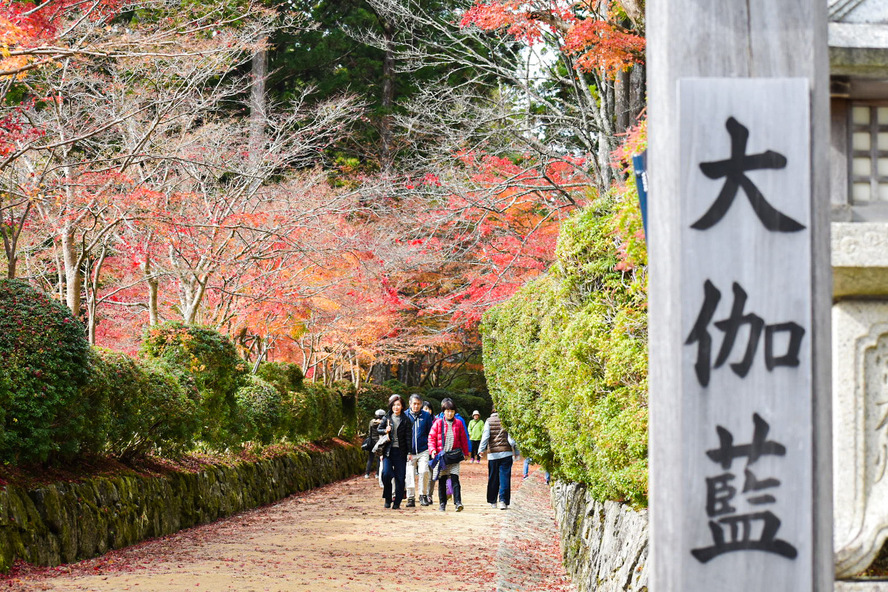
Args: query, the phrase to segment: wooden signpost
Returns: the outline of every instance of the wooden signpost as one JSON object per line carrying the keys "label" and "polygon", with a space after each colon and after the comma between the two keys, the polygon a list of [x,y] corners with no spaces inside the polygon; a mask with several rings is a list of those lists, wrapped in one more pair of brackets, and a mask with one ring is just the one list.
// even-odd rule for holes
{"label": "wooden signpost", "polygon": [[650,237],[651,545],[653,592],[831,591],[832,587],[829,403],[829,325],[830,293],[828,247],[826,24],[825,4],[782,1],[680,1],[648,4]]}

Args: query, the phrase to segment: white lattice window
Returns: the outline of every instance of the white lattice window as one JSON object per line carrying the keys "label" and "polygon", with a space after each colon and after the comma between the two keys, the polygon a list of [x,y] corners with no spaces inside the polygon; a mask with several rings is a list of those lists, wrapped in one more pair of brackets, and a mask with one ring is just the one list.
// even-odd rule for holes
{"label": "white lattice window", "polygon": [[888,106],[863,104],[858,103],[852,105],[850,117],[850,136],[851,154],[849,175],[850,181],[851,199],[853,203],[888,202]]}

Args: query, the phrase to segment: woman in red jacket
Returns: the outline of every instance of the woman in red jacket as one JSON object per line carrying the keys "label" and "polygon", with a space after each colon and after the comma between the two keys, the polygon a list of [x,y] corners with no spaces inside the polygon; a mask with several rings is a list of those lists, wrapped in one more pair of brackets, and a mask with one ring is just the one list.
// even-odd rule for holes
{"label": "woman in red jacket", "polygon": [[[444,417],[436,419],[429,434],[428,445],[430,458],[454,449],[462,450],[464,457],[468,458],[470,454],[467,435],[463,423],[455,419],[456,413],[455,405],[452,399],[446,398],[441,402]],[[448,465],[438,473],[439,511],[445,511],[447,498],[446,485],[446,479],[450,478],[452,485],[455,508],[457,512],[462,511],[461,490],[459,476],[460,462],[448,464]]]}

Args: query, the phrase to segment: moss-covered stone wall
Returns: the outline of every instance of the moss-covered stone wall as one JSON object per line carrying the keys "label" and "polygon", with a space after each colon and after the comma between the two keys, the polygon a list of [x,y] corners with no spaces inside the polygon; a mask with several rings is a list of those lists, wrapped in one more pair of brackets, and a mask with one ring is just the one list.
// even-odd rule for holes
{"label": "moss-covered stone wall", "polygon": [[648,592],[648,525],[647,510],[638,511],[617,502],[598,502],[591,495],[585,485],[555,481],[551,489],[552,499],[561,536],[563,562],[579,592]]}
{"label": "moss-covered stone wall", "polygon": [[270,459],[230,466],[217,466],[195,473],[176,473],[165,476],[127,476],[93,478],[81,483],[58,483],[31,489],[9,486],[0,492],[0,570],[6,571],[17,558],[39,565],[52,566],[100,555],[110,550],[168,534],[279,500],[289,495],[354,475],[363,471],[366,459],[364,452],[354,445],[335,445],[323,451],[301,451]]}

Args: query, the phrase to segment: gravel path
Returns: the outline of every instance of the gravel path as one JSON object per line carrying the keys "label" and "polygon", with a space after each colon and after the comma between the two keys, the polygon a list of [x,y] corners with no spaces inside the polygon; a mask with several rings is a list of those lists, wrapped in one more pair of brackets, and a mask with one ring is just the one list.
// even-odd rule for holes
{"label": "gravel path", "polygon": [[487,466],[483,463],[462,466],[464,512],[437,512],[436,505],[396,511],[384,509],[378,484],[373,479],[353,478],[287,498],[276,504],[74,564],[53,568],[36,568],[20,565],[0,580],[0,590],[80,592],[158,591],[325,592],[333,590],[370,592],[469,591],[573,592],[560,563],[558,534],[541,470],[522,482],[519,470],[513,477],[512,507],[505,511],[490,509],[485,500]]}

